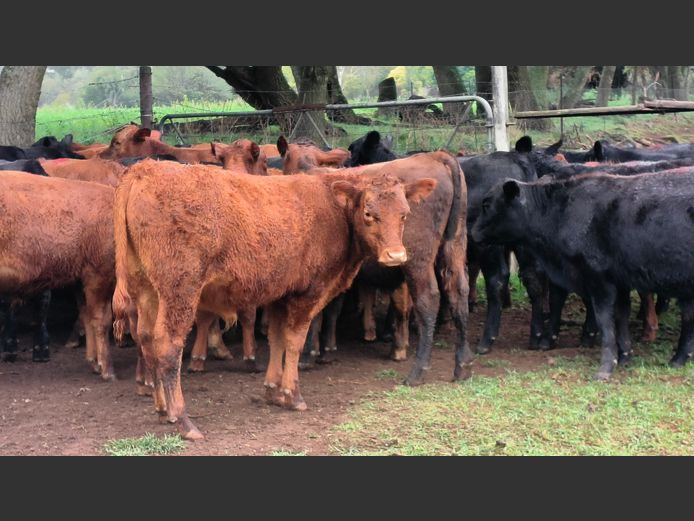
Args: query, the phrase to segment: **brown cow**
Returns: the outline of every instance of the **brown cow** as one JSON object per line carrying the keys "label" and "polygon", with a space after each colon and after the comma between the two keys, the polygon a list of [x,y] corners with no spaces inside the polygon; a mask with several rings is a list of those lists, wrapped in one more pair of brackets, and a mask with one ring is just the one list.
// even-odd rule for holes
{"label": "brown cow", "polygon": [[[353,171],[361,175],[379,175],[382,171],[397,176],[403,183],[422,175],[437,179],[437,190],[409,217],[403,242],[410,253],[408,262],[396,269],[385,269],[367,261],[363,265],[358,282],[387,287],[391,292],[391,298],[396,316],[396,331],[391,358],[404,361],[408,342],[407,325],[409,313],[409,299],[402,284],[404,279],[412,299],[414,315],[418,325],[419,337],[416,353],[416,362],[405,381],[409,385],[420,385],[430,364],[434,330],[440,303],[440,294],[444,293],[449,305],[454,324],[457,329],[455,379],[463,379],[469,376],[473,356],[466,341],[468,281],[465,268],[467,241],[466,225],[467,193],[465,182],[457,162],[451,154],[441,151],[417,154],[388,162],[338,170],[346,175]],[[334,331],[326,331],[321,346],[322,351],[336,346],[324,342],[334,341]],[[334,330],[336,320],[332,317],[326,321]],[[314,168],[311,173],[323,170]]]}
{"label": "brown cow", "polygon": [[401,240],[410,202],[416,202],[428,196],[437,185],[435,180],[421,177],[406,185],[387,175],[361,176],[336,174],[283,176],[223,175],[203,165],[184,165],[146,160],[130,168],[116,191],[115,220],[117,287],[112,301],[117,319],[113,329],[120,337],[130,298],[136,303],[138,320],[137,334],[155,379],[155,406],[160,415],[177,424],[180,433],[189,440],[203,438],[186,413],[180,380],[181,359],[185,340],[198,310],[219,315],[233,323],[238,308],[268,305],[270,357],[265,380],[266,398],[272,403],[300,411],[307,408],[298,387],[298,361],[311,320],[327,302],[348,287],[366,256],[373,255],[382,263],[395,266],[408,260]]}
{"label": "brown cow", "polygon": [[277,146],[283,161],[283,170],[284,174],[295,174],[301,172],[305,172],[313,168],[320,167],[331,167],[338,168],[343,166],[346,160],[351,157],[351,153],[347,149],[338,148],[325,152],[321,150],[312,143],[288,143],[285,137],[281,135],[277,142]]}
{"label": "brown cow", "polygon": [[258,144],[248,139],[239,139],[228,145],[217,143],[210,144],[212,154],[216,159],[222,163],[224,169],[258,175],[268,175],[266,156],[262,151]]}
{"label": "brown cow", "polygon": [[106,380],[115,379],[110,353],[108,331],[112,318],[110,302],[115,282],[113,224],[113,188],[89,182],[29,175],[25,173],[6,171],[0,178],[0,281],[0,292],[8,294],[27,294],[81,282],[84,296],[80,311],[84,324],[87,344],[86,355],[94,370]]}
{"label": "brown cow", "polygon": [[103,159],[116,159],[130,157],[162,155],[167,154],[174,156],[180,161],[188,163],[198,163],[203,162],[218,163],[217,159],[212,153],[210,146],[203,148],[180,148],[172,146],[150,137],[152,130],[145,128],[140,128],[133,131],[132,126],[128,126],[116,133],[113,137],[109,146],[97,155]]}
{"label": "brown cow", "polygon": [[49,176],[95,182],[115,187],[119,184],[121,176],[125,170],[125,166],[116,161],[95,158],[81,160],[64,158],[51,160],[39,159],[40,164]]}

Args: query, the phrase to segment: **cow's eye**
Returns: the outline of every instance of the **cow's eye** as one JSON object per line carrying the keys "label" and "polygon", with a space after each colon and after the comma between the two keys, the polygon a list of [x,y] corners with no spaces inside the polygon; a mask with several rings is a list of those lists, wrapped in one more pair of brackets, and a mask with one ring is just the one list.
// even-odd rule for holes
{"label": "cow's eye", "polygon": [[407,217],[406,213],[405,215],[404,213],[401,217],[401,219],[403,222],[406,221]]}

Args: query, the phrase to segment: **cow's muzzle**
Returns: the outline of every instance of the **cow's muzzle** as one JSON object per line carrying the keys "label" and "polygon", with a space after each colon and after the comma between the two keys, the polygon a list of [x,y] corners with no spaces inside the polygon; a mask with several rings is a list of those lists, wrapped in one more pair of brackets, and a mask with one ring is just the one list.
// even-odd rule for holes
{"label": "cow's muzzle", "polygon": [[407,254],[405,249],[398,249],[396,250],[385,250],[379,258],[379,263],[383,264],[387,266],[397,266],[402,264],[407,261]]}

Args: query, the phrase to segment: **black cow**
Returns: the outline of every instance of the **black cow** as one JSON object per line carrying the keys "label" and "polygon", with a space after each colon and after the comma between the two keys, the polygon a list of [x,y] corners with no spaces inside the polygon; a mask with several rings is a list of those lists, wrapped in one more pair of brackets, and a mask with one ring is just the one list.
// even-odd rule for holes
{"label": "black cow", "polygon": [[389,161],[399,158],[381,140],[380,132],[374,130],[369,132],[364,136],[354,141],[348,147],[348,151],[352,154],[346,166],[354,167],[364,165]]}
{"label": "black cow", "polygon": [[670,363],[674,367],[683,366],[691,356],[694,344],[694,204],[694,166],[677,171],[629,176],[589,174],[562,180],[525,183],[510,179],[499,183],[484,196],[481,214],[470,232],[474,241],[505,245],[524,245],[531,248],[552,281],[568,290],[588,293],[602,337],[602,356],[597,378],[602,381],[609,378],[618,362],[627,362],[632,353],[628,332],[629,292],[633,288],[643,292],[660,292],[678,298],[682,313],[682,327],[678,347]]}
{"label": "black cow", "polygon": [[[530,348],[539,349],[544,329],[544,318],[542,304],[545,282],[544,278],[531,251],[527,248],[514,246],[510,249],[503,246],[483,244],[472,239],[468,233],[468,267],[472,284],[480,268],[484,276],[487,299],[487,311],[484,330],[476,349],[477,353],[484,354],[489,352],[499,333],[502,308],[502,290],[508,286],[510,271],[508,256],[509,250],[513,250],[519,265],[519,275],[527,291],[532,307],[532,313],[530,333]],[[512,178],[522,181],[533,181],[538,178],[531,161],[528,156],[527,141],[519,141],[514,152],[495,152],[483,155],[457,158],[463,170],[468,190],[468,211],[467,222],[469,231],[481,211],[482,200],[487,192],[499,181],[506,178]]]}
{"label": "black cow", "polygon": [[72,151],[71,147],[73,139],[71,134],[68,134],[59,142],[50,136],[42,138],[30,147],[22,148],[14,146],[0,146],[0,159],[11,161],[23,159],[34,159],[43,158],[50,159],[67,158],[84,159],[83,156]]}
{"label": "black cow", "polygon": [[[694,144],[682,144],[660,145],[648,148],[618,147],[610,144],[605,140],[597,140],[589,151],[562,151],[561,153],[569,163],[604,162],[622,163],[632,161],[660,161],[686,158],[694,156]],[[562,140],[544,150],[545,154],[552,155],[558,153],[562,144]]]}

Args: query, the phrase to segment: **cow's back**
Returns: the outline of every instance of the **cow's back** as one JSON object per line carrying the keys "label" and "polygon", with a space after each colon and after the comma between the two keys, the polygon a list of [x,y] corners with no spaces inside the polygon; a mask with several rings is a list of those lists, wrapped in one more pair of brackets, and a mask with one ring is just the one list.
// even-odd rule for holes
{"label": "cow's back", "polygon": [[112,203],[114,192],[112,188],[92,183],[54,178],[34,176],[21,172],[3,172],[0,181],[0,291],[28,291],[45,287],[56,287],[74,282],[85,269],[113,271],[114,260]]}
{"label": "cow's back", "polygon": [[126,215],[128,235],[141,265],[159,287],[176,287],[181,281],[167,278],[170,270],[162,269],[162,263],[173,262],[185,266],[191,278],[204,281],[203,286],[234,295],[234,305],[241,305],[246,301],[258,305],[275,300],[289,293],[304,291],[324,270],[337,269],[349,253],[349,232],[344,212],[336,203],[330,189],[329,180],[307,175],[259,177],[248,174],[226,173],[212,167],[162,162],[143,161],[127,170],[122,186],[129,187]]}

